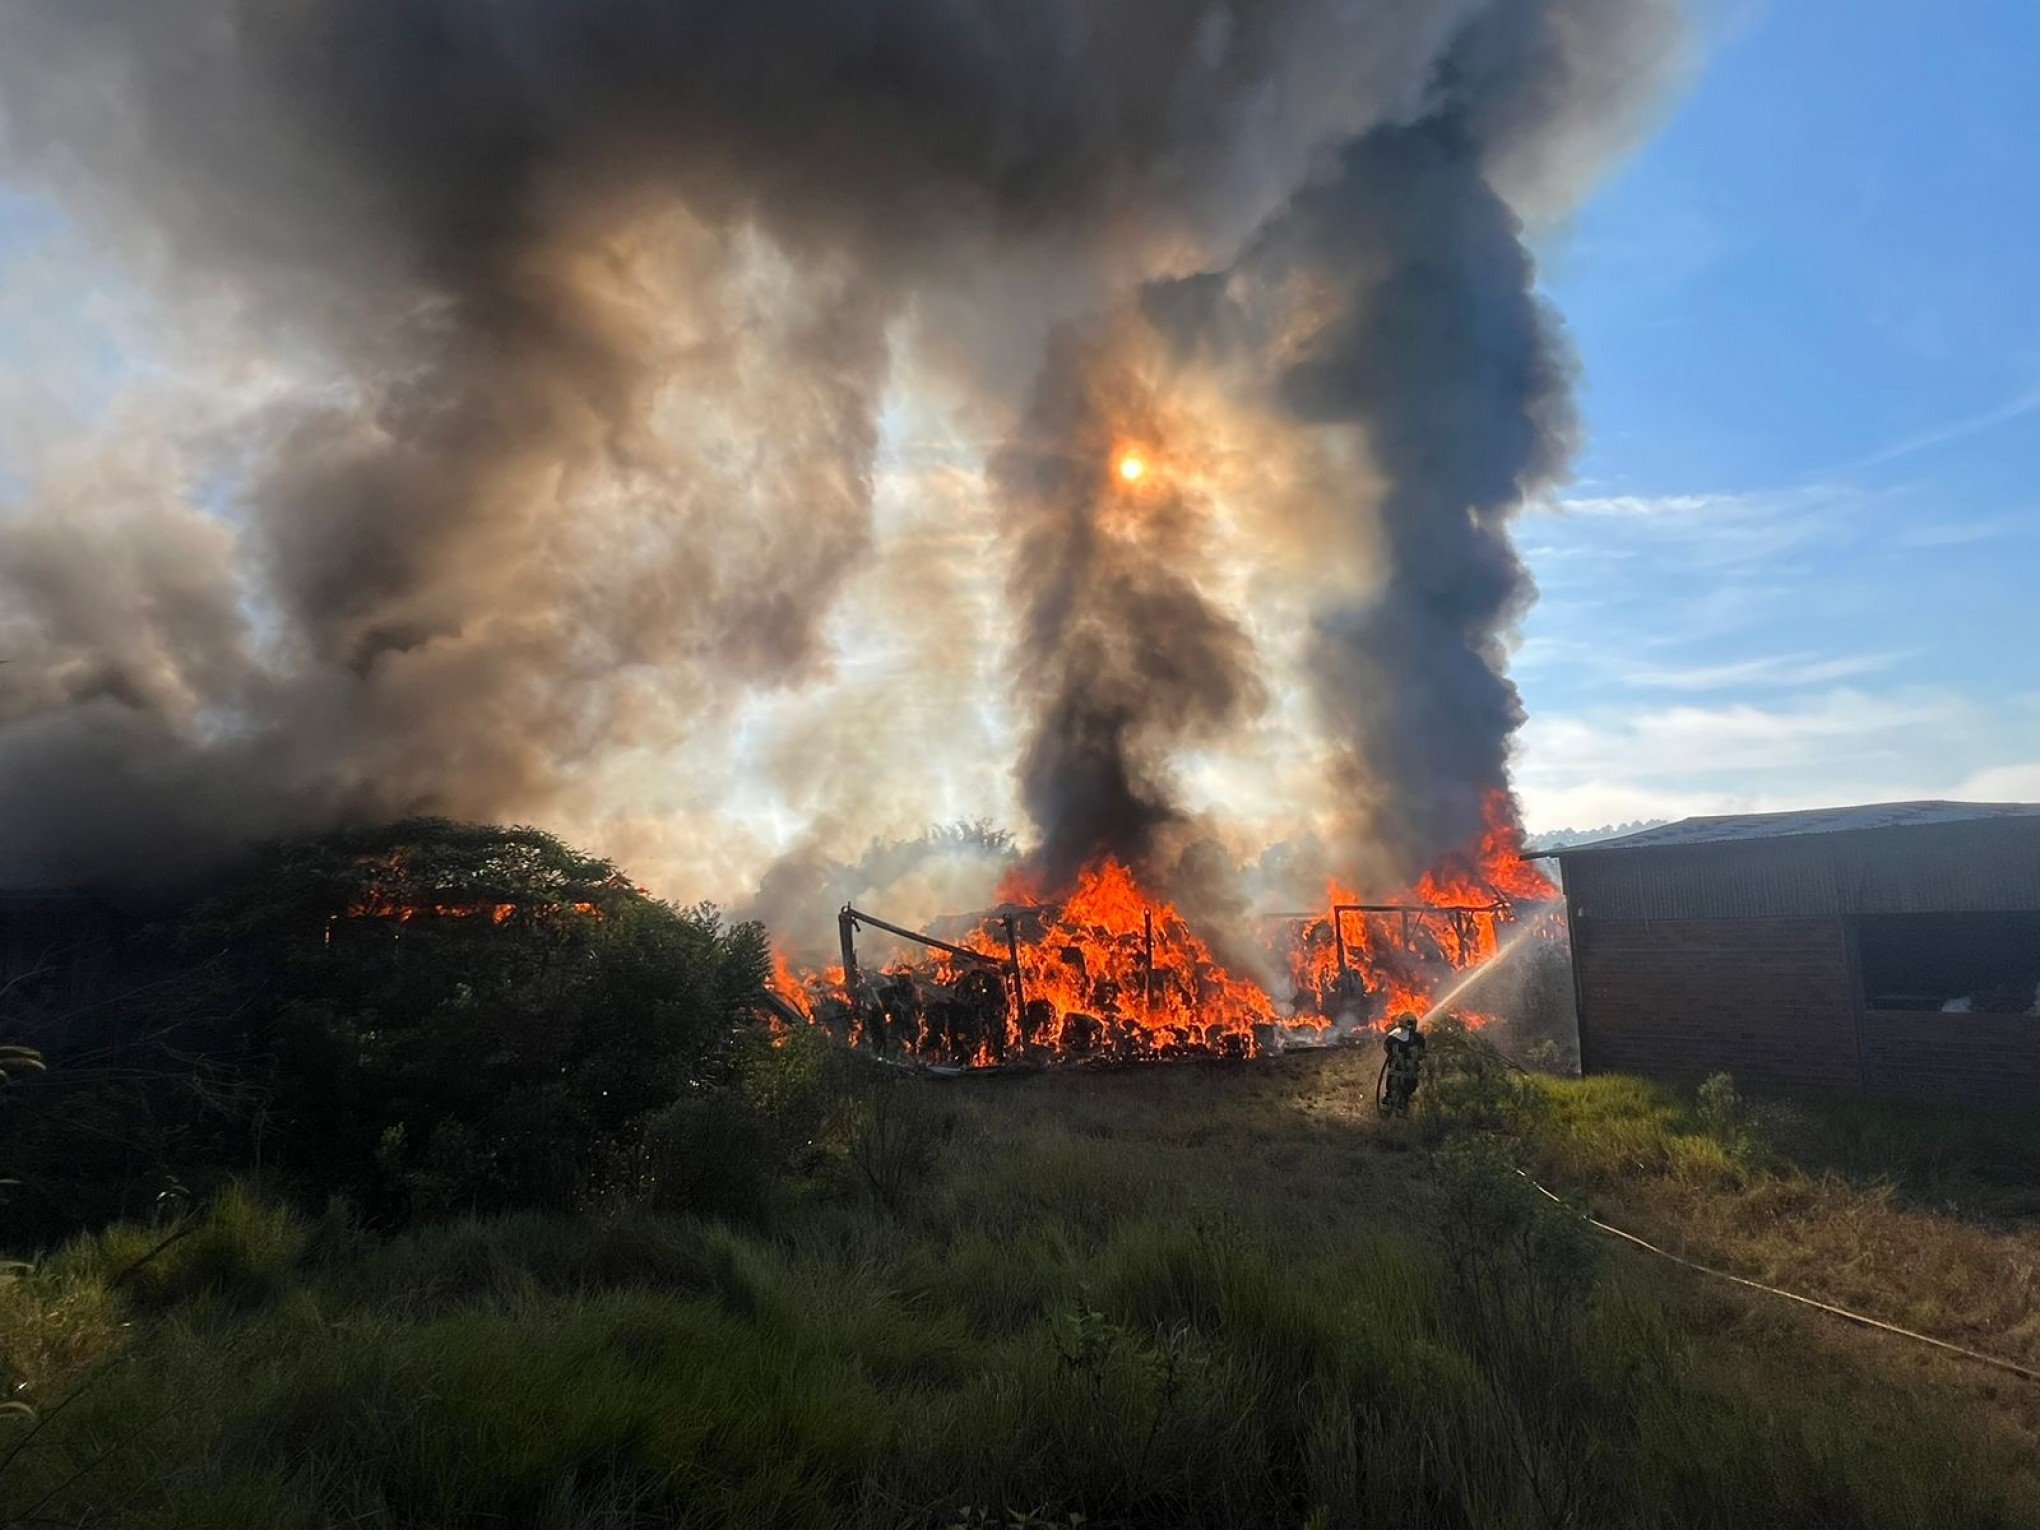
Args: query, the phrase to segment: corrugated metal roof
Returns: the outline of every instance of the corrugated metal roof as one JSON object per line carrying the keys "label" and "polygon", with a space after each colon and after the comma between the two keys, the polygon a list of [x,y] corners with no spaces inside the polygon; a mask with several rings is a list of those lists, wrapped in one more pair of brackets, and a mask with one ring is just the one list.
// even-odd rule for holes
{"label": "corrugated metal roof", "polygon": [[1620,837],[1536,852],[1537,856],[1566,858],[1609,851],[1780,839],[1843,832],[1893,829],[2008,819],[2040,818],[2040,804],[1914,801],[1788,812],[1691,818]]}

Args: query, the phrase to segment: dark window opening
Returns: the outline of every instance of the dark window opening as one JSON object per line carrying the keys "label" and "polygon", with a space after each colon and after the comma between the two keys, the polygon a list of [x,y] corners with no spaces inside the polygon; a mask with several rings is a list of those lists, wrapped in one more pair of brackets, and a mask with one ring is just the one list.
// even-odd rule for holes
{"label": "dark window opening", "polygon": [[1887,915],[1867,916],[1858,921],[1858,946],[1864,997],[1868,1009],[1983,1013],[2040,1016],[2040,911],[2004,913]]}

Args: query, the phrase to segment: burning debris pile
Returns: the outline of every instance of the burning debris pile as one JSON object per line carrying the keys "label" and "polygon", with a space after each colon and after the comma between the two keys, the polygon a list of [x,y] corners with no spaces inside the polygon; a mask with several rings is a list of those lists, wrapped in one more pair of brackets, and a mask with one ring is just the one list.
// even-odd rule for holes
{"label": "burning debris pile", "polygon": [[1426,1015],[1439,1001],[1441,975],[1479,970],[1498,956],[1508,930],[1536,921],[1537,933],[1554,940],[1561,933],[1556,920],[1546,917],[1559,896],[1555,885],[1524,858],[1505,798],[1497,794],[1486,807],[1488,824],[1476,853],[1453,856],[1431,870],[1397,903],[1368,903],[1346,888],[1333,884],[1326,913],[1307,917],[1287,953],[1297,995],[1315,997],[1321,1013],[1335,1015],[1359,1012],[1379,1019],[1407,1011]]}
{"label": "burning debris pile", "polygon": [[[1176,906],[1147,892],[1127,865],[1110,856],[1080,873],[1066,897],[1046,900],[1017,873],[1008,877],[1005,902],[987,914],[943,922],[938,932],[915,932],[846,904],[840,912],[841,963],[798,973],[781,954],[772,984],[784,1018],[819,1025],[845,1043],[891,1058],[965,1069],[1022,1062],[1146,1061],[1185,1057],[1243,1058],[1297,1044],[1318,1044],[1387,1023],[1400,1012],[1428,1013],[1441,993],[1497,956],[1506,932],[1557,895],[1549,882],[1521,858],[1514,834],[1498,818],[1476,856],[1461,857],[1427,874],[1403,902],[1365,903],[1335,885],[1319,914],[1263,916],[1263,969],[1286,974],[1274,989],[1229,967]],[[866,928],[906,943],[875,971],[859,962],[855,936]],[[1555,936],[1554,922],[1529,927]]]}

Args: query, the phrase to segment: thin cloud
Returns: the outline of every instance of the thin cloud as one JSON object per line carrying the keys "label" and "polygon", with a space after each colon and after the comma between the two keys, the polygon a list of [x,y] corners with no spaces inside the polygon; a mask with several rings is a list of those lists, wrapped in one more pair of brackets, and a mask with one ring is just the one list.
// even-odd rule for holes
{"label": "thin cloud", "polygon": [[1839,687],[1833,691],[1765,707],[1746,703],[1536,714],[1522,735],[1514,776],[1529,826],[1544,830],[1701,813],[1778,810],[1855,802],[1915,799],[2040,800],[2040,696],[2023,694],[1984,703],[1954,690],[1916,688],[1883,694]]}
{"label": "thin cloud", "polygon": [[[1970,699],[1941,691],[1878,694],[1841,688],[1800,702],[1768,708],[1745,702],[1718,706],[1683,705],[1642,712],[1533,717],[1523,733],[1522,780],[1558,788],[1596,779],[1662,783],[1690,790],[1729,790],[1732,779],[1749,772],[1803,773],[1810,787],[1828,786],[1849,773],[1888,774],[1895,778],[1918,773],[1922,738],[1944,739],[1952,752],[1967,740],[1976,749],[1988,723]],[[1779,790],[1773,782],[1748,788]]]}
{"label": "thin cloud", "polygon": [[1846,466],[1842,471],[1857,471],[1885,464],[1973,437],[2040,410],[2040,387],[2033,387],[1986,411],[1906,436]]}
{"label": "thin cloud", "polygon": [[1886,670],[1908,656],[1901,651],[1822,657],[1810,654],[1779,655],[1713,665],[1632,669],[1620,677],[1632,688],[1697,692],[1752,687],[1787,689],[1828,684]]}
{"label": "thin cloud", "polygon": [[[1744,491],[1704,491],[1654,495],[1614,494],[1562,498],[1542,506],[1558,525],[1588,523],[1593,546],[1600,548],[1623,544],[1676,545],[1687,565],[1708,568],[1742,567],[1767,562],[1821,539],[1833,539],[1838,513],[1860,497],[1859,492],[1824,484],[1791,488]],[[1571,545],[1554,535],[1551,542],[1559,546]]]}
{"label": "thin cloud", "polygon": [[2022,527],[2026,522],[2010,517],[1929,522],[1906,528],[1893,537],[1894,545],[1910,549],[1929,550],[1967,546],[2001,537]]}
{"label": "thin cloud", "polygon": [[1575,832],[1608,825],[1820,805],[1814,802],[1719,791],[1670,791],[1639,786],[1630,782],[1598,779],[1561,787],[1528,785],[1519,788],[1526,828],[1533,835]]}
{"label": "thin cloud", "polygon": [[1655,522],[1701,518],[1720,512],[1744,509],[1761,496],[1732,493],[1687,493],[1655,495],[1610,495],[1567,497],[1552,501],[1548,508],[1560,514],[1597,518]]}
{"label": "thin cloud", "polygon": [[1998,801],[2040,801],[2040,757],[2026,762],[1994,766],[1970,774],[1949,794],[1957,800]]}
{"label": "thin cloud", "polygon": [[1734,813],[1782,811],[1832,806],[1853,801],[1931,799],[2040,802],[2040,757],[2026,762],[1993,766],[1972,772],[1949,784],[1947,778],[1924,775],[1847,780],[1822,778],[1767,784],[1762,788],[1696,788],[1643,784],[1617,776],[1595,777],[1564,785],[1529,779],[1519,786],[1526,827],[1533,834],[1550,834],[1605,825]]}

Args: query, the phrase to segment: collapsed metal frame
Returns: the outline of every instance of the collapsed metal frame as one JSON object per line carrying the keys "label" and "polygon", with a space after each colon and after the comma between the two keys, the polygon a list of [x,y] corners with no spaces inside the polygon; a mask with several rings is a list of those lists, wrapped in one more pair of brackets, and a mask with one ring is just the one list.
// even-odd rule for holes
{"label": "collapsed metal frame", "polygon": [[[1027,1000],[1024,976],[1020,960],[1015,916],[1000,916],[1008,952],[1004,959],[895,924],[846,902],[839,911],[838,918],[845,995],[854,1010],[859,1005],[860,970],[854,941],[858,928],[870,927],[938,951],[999,976],[1018,1028],[1026,1027]],[[1462,960],[1478,932],[1477,921],[1486,917],[1498,925],[1512,918],[1515,910],[1509,900],[1499,896],[1491,903],[1447,905],[1396,903],[1350,903],[1333,905],[1330,911],[1338,971],[1342,978],[1352,971],[1344,923],[1349,916],[1397,917],[1403,945],[1410,945],[1413,921],[1449,917]],[[1144,911],[1143,1012],[1152,1015],[1155,963],[1153,911]],[[1309,913],[1266,916],[1284,921],[1312,922],[1320,915]]]}
{"label": "collapsed metal frame", "polygon": [[[1498,925],[1514,917],[1514,904],[1499,895],[1492,903],[1447,905],[1396,903],[1350,903],[1333,905],[1330,911],[1330,922],[1334,937],[1338,970],[1342,976],[1351,970],[1344,924],[1348,915],[1398,917],[1403,945],[1410,945],[1413,921],[1443,916],[1451,918],[1456,943],[1463,957],[1477,930],[1476,919],[1492,918]],[[1306,924],[1325,917],[1316,912],[1292,912],[1262,916],[1271,921]]]}
{"label": "collapsed metal frame", "polygon": [[860,976],[855,947],[855,933],[860,926],[868,926],[917,943],[999,974],[1018,1020],[1024,1022],[1026,1010],[1025,984],[1019,960],[1015,919],[1009,915],[1001,917],[1009,952],[1006,960],[945,941],[890,922],[846,903],[838,913],[839,931],[845,991],[854,1009],[857,1005]]}
{"label": "collapsed metal frame", "polygon": [[1477,931],[1476,920],[1483,917],[1493,919],[1498,925],[1513,916],[1513,906],[1505,899],[1498,897],[1493,902],[1483,905],[1343,904],[1332,906],[1331,917],[1339,970],[1343,974],[1349,970],[1348,949],[1345,938],[1345,917],[1351,914],[1400,917],[1402,945],[1410,946],[1412,920],[1419,917],[1450,916],[1462,961]]}
{"label": "collapsed metal frame", "polygon": [[[1028,1000],[1018,948],[1016,920],[1011,914],[1000,917],[1009,953],[1005,960],[895,924],[845,903],[839,911],[838,920],[845,993],[855,1009],[860,978],[855,946],[856,929],[868,926],[945,953],[986,970],[998,972],[1008,988],[1016,1025],[1025,1030]],[[1152,910],[1143,910],[1144,942],[1142,1000],[1144,1013],[1152,1015],[1155,966],[1155,930]]]}

